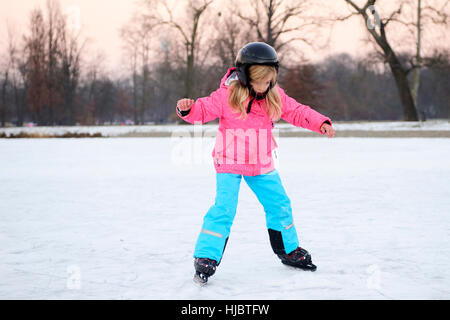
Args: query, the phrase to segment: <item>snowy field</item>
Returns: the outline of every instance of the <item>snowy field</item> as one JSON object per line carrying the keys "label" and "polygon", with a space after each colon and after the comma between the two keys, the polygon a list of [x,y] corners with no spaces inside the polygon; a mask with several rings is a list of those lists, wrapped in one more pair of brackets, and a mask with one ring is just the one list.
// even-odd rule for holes
{"label": "snowy field", "polygon": [[[157,135],[160,136],[171,137],[172,133],[181,132],[188,132],[192,133],[198,130],[208,132],[217,133],[218,124],[194,125],[141,125],[91,126],[79,126],[27,127],[12,127],[0,128],[0,137],[3,135],[7,137],[17,135],[22,133],[28,135],[61,136],[65,134],[88,134],[92,135],[100,133],[104,137],[128,137],[153,136]],[[445,133],[450,131],[450,120],[430,120],[425,122],[382,121],[370,122],[366,121],[356,122],[334,122],[333,124],[338,134],[345,131],[392,132],[400,132],[409,131],[418,134],[425,131],[430,132],[443,132]],[[275,127],[281,134],[286,133],[310,133],[310,131],[300,127],[296,127],[288,123],[277,123]]]}
{"label": "snowy field", "polygon": [[[222,263],[205,288],[194,285],[192,254],[203,216],[215,199],[215,174],[210,157],[213,139],[209,138],[201,147],[201,157],[190,156],[180,141],[170,138],[136,138],[94,139],[0,139],[0,299],[450,299],[450,139],[279,138],[279,172],[292,203],[300,244],[310,251],[318,270],[314,273],[297,270],[282,265],[271,250],[262,207],[243,180],[241,186],[237,215]],[[182,167],[178,157],[183,154],[188,158]]]}

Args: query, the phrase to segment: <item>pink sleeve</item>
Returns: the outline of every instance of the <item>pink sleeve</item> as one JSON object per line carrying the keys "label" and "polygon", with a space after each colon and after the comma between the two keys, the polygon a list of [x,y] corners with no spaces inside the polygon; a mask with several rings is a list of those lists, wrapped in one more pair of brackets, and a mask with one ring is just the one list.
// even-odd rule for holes
{"label": "pink sleeve", "polygon": [[304,128],[322,134],[320,128],[324,122],[328,121],[331,126],[332,124],[331,119],[327,117],[314,110],[308,106],[302,104],[287,95],[286,94],[283,89],[279,88],[278,87],[281,98],[282,104],[282,113],[281,118],[295,126]]}
{"label": "pink sleeve", "polygon": [[226,99],[226,95],[224,98],[225,93],[223,88],[219,88],[219,89],[213,92],[210,96],[197,99],[191,108],[189,113],[185,116],[181,116],[181,114],[177,113],[179,117],[187,122],[191,123],[198,122],[205,123],[213,120],[218,118],[222,115],[222,111],[223,99]]}

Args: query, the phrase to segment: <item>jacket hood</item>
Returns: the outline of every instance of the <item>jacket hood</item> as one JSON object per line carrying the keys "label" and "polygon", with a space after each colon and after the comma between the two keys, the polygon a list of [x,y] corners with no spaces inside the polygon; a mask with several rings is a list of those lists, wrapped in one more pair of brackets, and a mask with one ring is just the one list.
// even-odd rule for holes
{"label": "jacket hood", "polygon": [[235,67],[232,67],[228,69],[226,73],[221,80],[220,87],[223,88],[227,88],[230,82],[234,80],[238,80],[238,78],[237,71]]}

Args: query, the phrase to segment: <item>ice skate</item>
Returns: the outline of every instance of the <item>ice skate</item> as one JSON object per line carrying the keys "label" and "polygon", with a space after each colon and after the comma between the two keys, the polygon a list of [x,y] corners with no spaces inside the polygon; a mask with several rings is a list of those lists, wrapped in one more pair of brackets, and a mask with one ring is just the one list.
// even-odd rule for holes
{"label": "ice skate", "polygon": [[202,286],[204,286],[207,282],[209,277],[213,275],[215,273],[217,265],[217,262],[214,260],[206,258],[195,258],[194,263],[195,270],[194,281],[195,282]]}
{"label": "ice skate", "polygon": [[294,267],[309,271],[314,271],[318,268],[312,263],[311,256],[308,252],[308,251],[300,247],[299,247],[289,254],[278,254],[278,256],[283,264]]}

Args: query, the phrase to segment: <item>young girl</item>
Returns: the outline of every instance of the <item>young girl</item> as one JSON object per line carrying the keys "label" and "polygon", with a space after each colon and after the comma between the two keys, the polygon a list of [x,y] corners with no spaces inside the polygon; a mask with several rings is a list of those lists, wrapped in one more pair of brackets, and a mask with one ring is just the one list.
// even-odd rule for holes
{"label": "young girl", "polygon": [[310,253],[300,247],[293,220],[291,202],[284,189],[272,157],[272,151],[278,146],[272,134],[273,123],[281,118],[294,125],[333,137],[335,133],[330,119],[289,97],[276,84],[278,65],[277,54],[271,46],[261,42],[254,42],[246,45],[239,51],[236,61],[236,67],[230,68],[222,80],[219,88],[208,97],[200,98],[195,101],[188,99],[182,99],[178,101],[176,110],[179,117],[190,123],[206,123],[219,117],[219,128],[212,154],[216,171],[216,195],[215,202],[206,213],[194,252],[195,280],[201,284],[207,283],[208,277],[213,275],[222,258],[236,211],[240,184],[243,177],[264,208],[270,241],[273,251],[284,264],[315,272],[316,267],[312,262]]}

